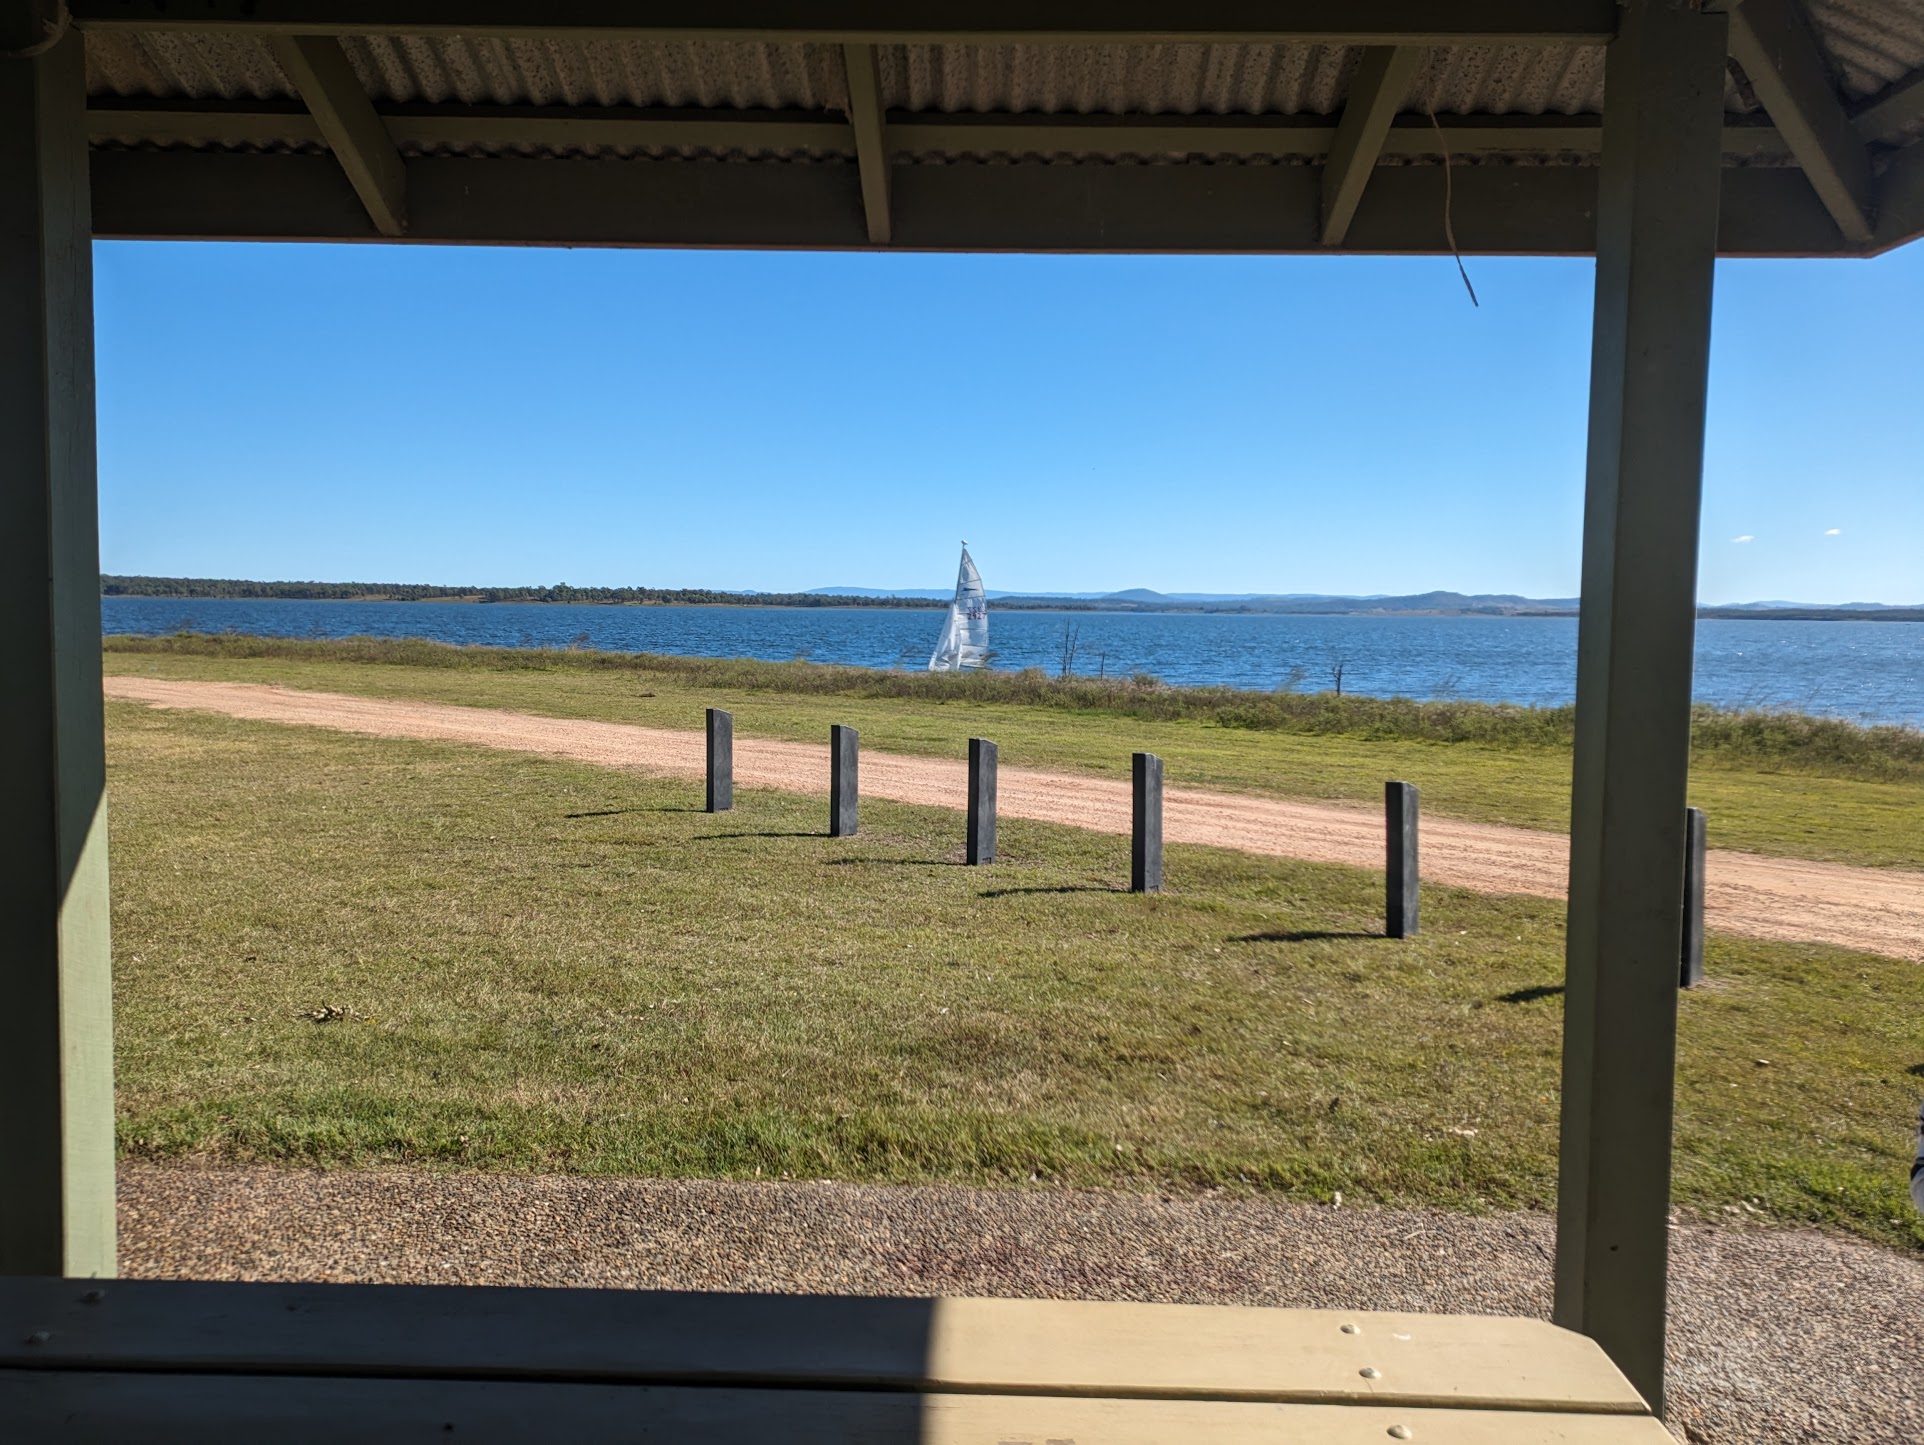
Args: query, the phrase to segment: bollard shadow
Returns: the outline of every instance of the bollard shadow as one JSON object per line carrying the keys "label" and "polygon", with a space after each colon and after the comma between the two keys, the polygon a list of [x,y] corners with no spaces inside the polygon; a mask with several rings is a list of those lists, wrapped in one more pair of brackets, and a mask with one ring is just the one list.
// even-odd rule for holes
{"label": "bollard shadow", "polygon": [[1908,1075],[1918,1077],[1924,1077],[1924,1063],[1919,1063],[1909,1067],[1906,1071]]}
{"label": "bollard shadow", "polygon": [[978,896],[982,898],[998,898],[1010,896],[1064,894],[1085,892],[1100,893],[1127,893],[1128,889],[1113,885],[1083,884],[1075,885],[1010,887],[982,890]]}
{"label": "bollard shadow", "polygon": [[828,866],[856,866],[951,867],[961,867],[972,866],[959,859],[855,857],[843,857],[828,860]]}
{"label": "bollard shadow", "polygon": [[1564,994],[1565,990],[1564,985],[1542,985],[1517,989],[1499,996],[1498,1001],[1510,1004],[1524,1004]]}
{"label": "bollard shadow", "polygon": [[641,807],[586,811],[566,814],[564,818],[568,820],[576,820],[620,816],[631,814],[651,812],[672,813],[683,813],[704,812],[704,809],[681,805],[663,805],[652,807]]}
{"label": "bollard shadow", "polygon": [[821,838],[831,836],[824,830],[769,830],[765,831],[750,831],[696,835],[689,840],[694,842],[764,838]]}
{"label": "bollard shadow", "polygon": [[1286,931],[1268,931],[1229,937],[1224,941],[1234,943],[1296,942],[1382,939],[1385,935],[1379,933],[1333,930],[1290,930]]}

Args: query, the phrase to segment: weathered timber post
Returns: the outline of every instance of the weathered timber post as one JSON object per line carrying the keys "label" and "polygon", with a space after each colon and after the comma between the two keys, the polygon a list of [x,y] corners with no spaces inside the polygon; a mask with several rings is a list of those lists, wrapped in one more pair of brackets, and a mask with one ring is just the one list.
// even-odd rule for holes
{"label": "weathered timber post", "polygon": [[998,752],[995,742],[980,738],[971,738],[968,745],[968,796],[966,860],[970,866],[993,862],[996,855],[996,803]]}
{"label": "weathered timber post", "polygon": [[1163,857],[1162,821],[1163,811],[1163,761],[1156,755],[1139,752],[1132,756],[1132,813],[1131,892],[1157,892],[1162,887]]}
{"label": "weathered timber post", "polygon": [[1417,787],[1409,782],[1391,781],[1385,786],[1387,866],[1386,937],[1405,938],[1416,935],[1419,927],[1420,882],[1418,834],[1419,814],[1419,796]]}
{"label": "weathered timber post", "polygon": [[706,791],[705,812],[712,813],[731,811],[733,804],[732,713],[710,707],[706,712]]}
{"label": "weathered timber post", "polygon": [[1554,1322],[1594,1337],[1656,1412],[1663,1412],[1677,1004],[1701,491],[1714,268],[1718,232],[1729,15],[1661,0],[1624,0],[1606,56],[1607,83],[1597,197],[1595,290],[1575,717]]}
{"label": "weathered timber post", "polygon": [[1707,820],[1703,809],[1689,806],[1686,810],[1684,904],[1679,985],[1687,989],[1704,981],[1704,912],[1707,851]]}
{"label": "weathered timber post", "polygon": [[831,788],[829,833],[830,837],[851,837],[857,834],[859,792],[858,781],[859,733],[852,727],[836,724],[830,728],[831,763]]}
{"label": "weathered timber post", "polygon": [[115,1270],[115,1166],[107,841],[96,476],[92,242],[83,39],[77,28],[52,43],[33,20],[53,16],[56,7],[0,2],[0,618],[0,758],[0,1015],[0,1275],[111,1276]]}

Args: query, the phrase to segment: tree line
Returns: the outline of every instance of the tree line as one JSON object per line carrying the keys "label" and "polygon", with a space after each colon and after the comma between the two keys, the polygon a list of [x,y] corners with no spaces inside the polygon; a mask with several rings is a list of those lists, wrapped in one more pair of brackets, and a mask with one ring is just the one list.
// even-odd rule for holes
{"label": "tree line", "polygon": [[936,608],[947,604],[933,599],[828,595],[809,593],[740,593],[701,588],[579,587],[564,584],[530,587],[493,587],[390,583],[271,582],[236,579],[176,578],[102,574],[101,595],[193,599],[332,601],[455,601],[493,603],[549,603],[825,607]]}

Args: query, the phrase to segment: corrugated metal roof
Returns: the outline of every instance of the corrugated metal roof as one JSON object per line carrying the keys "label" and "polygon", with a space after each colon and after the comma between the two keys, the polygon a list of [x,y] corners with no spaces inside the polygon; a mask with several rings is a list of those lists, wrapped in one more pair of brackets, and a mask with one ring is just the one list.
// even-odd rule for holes
{"label": "corrugated metal roof", "polygon": [[827,45],[625,40],[584,41],[482,37],[349,37],[342,44],[361,79],[376,99],[502,105],[680,107],[728,109],[842,109],[847,102],[840,50]]}
{"label": "corrugated metal roof", "polygon": [[[520,38],[436,35],[342,37],[343,50],[372,99],[384,105],[530,106],[558,112],[584,107],[843,112],[848,100],[840,46],[819,43],[623,38]],[[891,44],[877,47],[881,95],[890,110],[928,115],[1333,116],[1341,111],[1361,50],[1357,47],[1304,44]],[[87,33],[88,85],[94,96],[191,102],[301,104],[264,39],[232,32],[144,32],[109,29]],[[1600,114],[1604,91],[1604,50],[1601,46],[1463,45],[1431,48],[1403,104],[1404,111],[1445,116],[1579,116]],[[1808,13],[1846,101],[1863,100],[1924,69],[1924,0],[1810,0]],[[536,148],[461,141],[402,139],[403,150],[482,155]],[[707,155],[692,148],[573,146],[539,153]],[[727,152],[738,157],[803,158],[824,152],[790,146]],[[1732,82],[1725,105],[1733,114],[1754,110]],[[290,137],[280,148],[303,149],[311,143]],[[956,155],[993,153],[972,146]]]}
{"label": "corrugated metal roof", "polygon": [[[888,45],[877,49],[883,97],[891,109],[948,114],[1330,115],[1340,110],[1360,52],[1356,47],[1312,45],[931,45]],[[342,38],[343,49],[375,101],[500,105],[840,110],[847,104],[840,49],[822,44],[421,36]],[[1463,115],[1598,113],[1602,104],[1604,64],[1602,47],[1473,45],[1434,48],[1412,89],[1408,108]],[[229,34],[102,31],[88,35],[89,88],[94,95],[228,101],[296,98],[263,39]]]}
{"label": "corrugated metal roof", "polygon": [[1818,39],[1832,60],[1833,72],[1843,94],[1854,100],[1864,99],[1924,68],[1924,0],[1806,0],[1806,9]]}
{"label": "corrugated metal roof", "polygon": [[165,32],[99,32],[86,36],[87,85],[90,96],[221,101],[299,99],[263,40],[221,33]]}

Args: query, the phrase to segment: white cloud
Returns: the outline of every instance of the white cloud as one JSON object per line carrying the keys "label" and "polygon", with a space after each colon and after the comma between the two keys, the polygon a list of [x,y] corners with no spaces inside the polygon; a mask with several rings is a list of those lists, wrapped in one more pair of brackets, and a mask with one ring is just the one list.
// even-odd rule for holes
{"label": "white cloud", "polygon": [[1755,540],[1751,534],[1745,534],[1733,538],[1731,542],[1739,544],[1749,543]]}
{"label": "white cloud", "polygon": [[1832,528],[1826,530],[1822,535],[1829,536],[1837,536],[1841,534],[1841,528]]}

